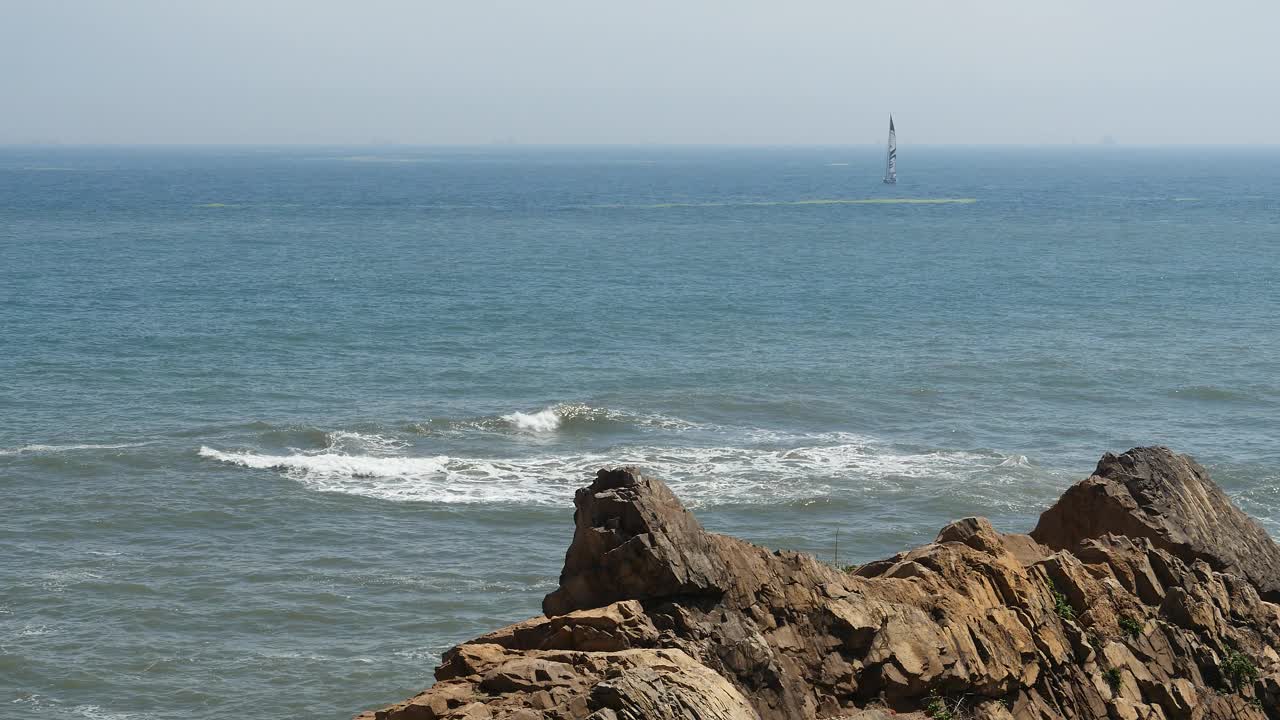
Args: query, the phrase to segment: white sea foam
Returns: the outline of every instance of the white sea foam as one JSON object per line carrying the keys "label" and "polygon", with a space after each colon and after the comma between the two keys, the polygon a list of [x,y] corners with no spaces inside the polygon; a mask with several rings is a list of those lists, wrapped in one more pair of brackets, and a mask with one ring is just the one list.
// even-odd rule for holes
{"label": "white sea foam", "polygon": [[91,582],[102,579],[101,574],[88,570],[67,569],[49,572],[37,578],[38,585],[46,591],[58,593],[65,591],[67,588],[80,583]]}
{"label": "white sea foam", "polygon": [[91,720],[148,720],[154,716],[147,714],[113,712],[105,710],[100,706],[88,704],[69,706],[55,699],[35,694],[27,694],[23,693],[10,702],[14,704],[24,704],[29,706],[23,714],[30,715],[45,715],[63,717],[70,715],[78,716]]}
{"label": "white sea foam", "polygon": [[453,646],[449,643],[441,643],[430,646],[413,648],[390,652],[392,656],[410,661],[416,664],[424,663],[429,666],[438,664],[443,654]]}
{"label": "white sea foam", "polygon": [[351,455],[329,452],[314,454],[298,454],[283,456],[248,453],[225,452],[202,446],[199,451],[199,455],[252,468],[290,471],[298,470],[309,474],[354,477],[394,477],[427,475],[439,472],[449,460],[442,456],[432,458],[380,457]]}
{"label": "white sea foam", "polygon": [[716,430],[717,426],[703,424],[665,415],[591,406],[583,403],[560,403],[543,409],[530,412],[516,411],[501,415],[466,419],[437,418],[409,425],[407,429],[415,434],[442,437],[458,437],[473,433],[517,434],[527,436],[547,436],[570,429],[586,432],[604,430],[614,425],[633,430],[652,430],[681,432],[691,430]]}
{"label": "white sea foam", "polygon": [[656,413],[644,413],[608,408],[599,408],[579,403],[559,404],[553,408],[561,419],[573,421],[578,420],[593,422],[615,423],[640,428],[648,428],[673,431],[680,431],[700,429],[709,430],[716,427]]}
{"label": "white sea foam", "polygon": [[130,713],[123,713],[108,711],[96,705],[79,705],[71,708],[71,712],[76,714],[89,720],[140,720],[153,716]]}
{"label": "white sea foam", "polygon": [[515,412],[500,416],[503,422],[520,431],[544,433],[562,429],[566,423],[614,423],[635,427],[679,431],[697,429],[710,429],[714,427],[656,413],[640,413],[616,409],[595,407],[581,403],[561,403],[533,413]]}
{"label": "white sea foam", "polygon": [[547,489],[539,487],[537,477],[522,478],[502,473],[500,468],[490,463],[450,458],[446,456],[426,457],[386,457],[332,453],[280,455],[267,455],[243,452],[225,452],[202,446],[198,452],[201,456],[250,468],[276,470],[318,491],[343,493],[390,500],[453,503],[511,502],[529,504],[548,501]]}
{"label": "white sea foam", "polygon": [[1031,464],[1027,457],[1023,455],[1011,455],[1006,457],[1003,461],[999,463],[998,467],[1030,467]]}
{"label": "white sea foam", "polygon": [[600,467],[633,464],[671,484],[684,501],[693,506],[728,504],[768,504],[822,499],[849,493],[897,494],[926,492],[937,498],[961,493],[989,495],[992,503],[1008,505],[1021,478],[992,470],[1025,467],[1017,458],[989,451],[897,451],[857,442],[775,448],[745,447],[621,447],[602,453],[527,456],[515,458],[387,457],[330,453],[282,455],[224,451],[202,446],[200,456],[250,468],[275,470],[313,489],[389,500],[443,503],[498,503],[564,505],[570,501],[573,489],[587,482]]}
{"label": "white sea foam", "polygon": [[152,443],[148,441],[146,442],[111,444],[72,444],[64,445],[32,444],[16,448],[0,449],[0,456],[28,454],[48,454],[77,451],[119,449],[145,446]]}
{"label": "white sea foam", "polygon": [[537,433],[553,432],[560,427],[562,420],[555,407],[551,407],[534,413],[515,412],[502,416],[502,419],[509,423],[518,430]]}
{"label": "white sea foam", "polygon": [[326,434],[326,450],[338,451],[364,450],[379,453],[394,453],[407,447],[408,443],[402,440],[378,434],[353,432],[349,431],[333,431]]}

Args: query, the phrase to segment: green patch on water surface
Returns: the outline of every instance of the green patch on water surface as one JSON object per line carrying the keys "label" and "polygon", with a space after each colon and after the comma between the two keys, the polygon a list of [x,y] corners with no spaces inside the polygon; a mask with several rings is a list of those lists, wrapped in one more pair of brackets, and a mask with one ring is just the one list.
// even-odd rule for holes
{"label": "green patch on water surface", "polygon": [[440,160],[435,158],[403,156],[359,155],[352,156],[344,156],[337,159],[347,162],[366,163],[391,163],[395,164],[412,163],[431,163],[440,162]]}
{"label": "green patch on water surface", "polygon": [[787,201],[751,201],[729,202],[689,203],[676,202],[648,204],[606,204],[589,206],[593,208],[624,209],[655,209],[690,208],[792,206],[823,205],[891,205],[895,204],[922,205],[972,204],[977,202],[977,198],[860,198],[856,199],[810,199]]}
{"label": "green patch on water surface", "polygon": [[976,198],[874,198],[870,199],[826,199],[804,200],[776,204],[814,205],[831,204],[958,204],[970,204],[978,202]]}

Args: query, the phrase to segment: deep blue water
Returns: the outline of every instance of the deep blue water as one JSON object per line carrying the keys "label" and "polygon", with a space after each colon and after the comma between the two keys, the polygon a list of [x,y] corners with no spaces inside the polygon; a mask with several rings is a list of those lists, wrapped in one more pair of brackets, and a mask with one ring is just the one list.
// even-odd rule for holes
{"label": "deep blue water", "polygon": [[358,710],[404,698],[427,684],[439,652],[454,643],[537,612],[571,538],[571,494],[601,465],[633,461],[668,480],[710,528],[827,558],[838,528],[842,563],[877,558],[927,540],[949,519],[975,513],[1020,532],[1103,452],[1158,442],[1197,456],[1240,504],[1276,533],[1280,519],[1280,152],[1274,149],[902,148],[896,188],[879,184],[880,149],[412,149],[0,149],[0,636],[0,713],[117,718],[348,717]]}

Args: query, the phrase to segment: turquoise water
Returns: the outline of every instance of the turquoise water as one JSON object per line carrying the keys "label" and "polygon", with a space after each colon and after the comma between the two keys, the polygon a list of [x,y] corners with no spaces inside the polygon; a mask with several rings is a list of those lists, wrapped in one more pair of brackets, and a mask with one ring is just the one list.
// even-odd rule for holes
{"label": "turquoise water", "polygon": [[838,528],[841,563],[868,560],[926,541],[950,518],[982,513],[1006,530],[1029,530],[1038,513],[1105,451],[1158,442],[1198,456],[1245,509],[1280,531],[1280,150],[903,148],[897,187],[879,185],[879,149],[21,149],[0,149],[0,642],[0,715],[45,712],[92,718],[348,717],[357,710],[401,699],[427,685],[438,653],[455,642],[536,613],[557,574],[572,531],[572,491],[605,463],[635,462],[667,480],[712,529],[829,558]]}

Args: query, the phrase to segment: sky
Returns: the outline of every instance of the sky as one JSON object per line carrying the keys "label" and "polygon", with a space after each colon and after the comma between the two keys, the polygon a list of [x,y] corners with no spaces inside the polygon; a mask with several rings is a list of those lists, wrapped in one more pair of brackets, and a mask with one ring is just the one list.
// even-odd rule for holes
{"label": "sky", "polygon": [[1121,144],[1280,144],[1280,3],[1273,0],[934,0],[643,0],[0,0],[0,143],[135,144],[661,144],[836,145],[882,143],[889,113],[896,117],[900,142],[923,144],[1095,144],[1108,135]]}

